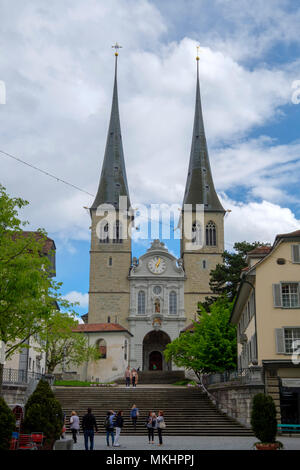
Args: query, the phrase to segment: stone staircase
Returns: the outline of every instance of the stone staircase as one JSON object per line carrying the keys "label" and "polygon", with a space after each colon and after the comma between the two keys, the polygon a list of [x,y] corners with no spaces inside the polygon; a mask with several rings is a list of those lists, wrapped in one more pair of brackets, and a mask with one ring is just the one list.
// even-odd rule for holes
{"label": "stone staircase", "polygon": [[[81,419],[88,407],[92,408],[92,412],[96,417],[98,428],[101,434],[105,431],[103,425],[107,410],[112,409],[117,412],[121,408],[124,412],[124,427],[122,431],[122,435],[146,435],[145,423],[149,410],[157,411],[163,409],[167,426],[164,431],[164,435],[191,436],[247,436],[252,435],[251,431],[233,420],[217,411],[205,394],[198,389],[182,387],[165,387],[153,388],[149,387],[126,388],[124,386],[115,388],[55,387],[54,393],[60,402],[67,418],[67,432],[69,428],[69,418],[72,410],[75,410]],[[130,409],[134,403],[139,408],[140,414],[135,432],[130,419]]]}
{"label": "stone staircase", "polygon": [[[139,371],[138,374],[138,384],[171,384],[181,380],[185,380],[185,375],[184,371]],[[125,384],[125,380],[123,377],[116,380],[115,382],[119,384]]]}

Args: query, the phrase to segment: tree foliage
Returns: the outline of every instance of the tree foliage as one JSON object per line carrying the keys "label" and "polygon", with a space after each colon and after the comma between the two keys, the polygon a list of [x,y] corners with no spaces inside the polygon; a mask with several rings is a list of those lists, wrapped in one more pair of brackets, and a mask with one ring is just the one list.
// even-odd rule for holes
{"label": "tree foliage", "polygon": [[261,393],[254,396],[252,409],[251,416],[251,423],[252,429],[256,437],[263,443],[274,443],[276,438],[277,431],[276,409],[274,401],[272,397]]}
{"label": "tree foliage", "polygon": [[87,338],[83,333],[78,333],[73,331],[78,324],[78,322],[75,317],[67,313],[56,311],[49,320],[45,321],[45,326],[39,334],[40,344],[36,349],[42,352],[43,350],[46,354],[46,365],[48,373],[53,373],[56,366],[61,365],[65,367],[72,364],[77,365],[89,360],[96,360],[100,358],[99,348],[89,345]]}
{"label": "tree foliage", "polygon": [[[51,264],[43,249],[47,236],[46,232],[40,229],[35,232],[24,232],[23,227],[27,224],[19,219],[18,212],[29,203],[20,198],[11,198],[6,192],[5,188],[0,185],[0,340],[5,343],[5,360],[9,359],[15,352],[25,347],[30,337],[39,333],[44,326],[44,321],[49,319],[57,307],[57,302],[63,309],[70,309],[73,305],[61,297],[60,291],[61,283],[55,282],[51,276]],[[0,390],[2,385],[3,365],[0,365]]]}
{"label": "tree foliage", "polygon": [[217,372],[235,368],[236,366],[237,345],[236,340],[236,330],[235,326],[229,323],[232,305],[226,297],[220,297],[217,301],[210,305],[208,313],[202,306],[200,309],[199,321],[193,323],[193,329],[184,332],[172,342],[167,345],[164,353],[167,361],[173,360],[176,365],[194,371],[199,379],[202,373]]}
{"label": "tree foliage", "polygon": [[63,424],[63,414],[61,406],[57,399],[55,397],[48,382],[41,380],[27,402],[25,408],[25,418],[23,424],[24,433],[41,432],[45,435],[47,442],[51,444],[60,437]]}
{"label": "tree foliage", "polygon": [[215,269],[211,270],[210,275],[210,281],[209,283],[211,290],[216,296],[206,297],[205,302],[200,303],[209,311],[209,306],[216,300],[218,295],[226,295],[231,302],[234,299],[237,292],[241,273],[243,268],[247,267],[246,260],[246,256],[248,252],[254,249],[258,246],[266,246],[268,245],[260,242],[254,242],[252,243],[244,241],[242,242],[236,242],[234,245],[234,252],[230,252],[225,250],[222,256],[223,260],[223,264],[217,264]]}
{"label": "tree foliage", "polygon": [[0,398],[0,451],[5,450],[9,450],[12,436],[12,433],[15,429],[15,417],[12,411],[8,406],[5,401],[1,396]]}

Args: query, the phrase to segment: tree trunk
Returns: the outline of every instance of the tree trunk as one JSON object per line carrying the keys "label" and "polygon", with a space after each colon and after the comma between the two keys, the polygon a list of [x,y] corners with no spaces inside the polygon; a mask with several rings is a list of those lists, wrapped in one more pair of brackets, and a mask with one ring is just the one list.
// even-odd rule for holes
{"label": "tree trunk", "polygon": [[4,368],[4,364],[0,363],[0,396],[3,397],[3,380]]}

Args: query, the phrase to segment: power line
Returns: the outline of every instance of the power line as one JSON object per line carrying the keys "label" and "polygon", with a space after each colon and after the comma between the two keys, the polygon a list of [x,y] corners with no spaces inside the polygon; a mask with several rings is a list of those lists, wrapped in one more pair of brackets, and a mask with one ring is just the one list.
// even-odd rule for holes
{"label": "power line", "polygon": [[36,170],[58,181],[71,187],[84,193],[90,195],[88,196],[94,197],[94,195],[82,189],[77,186],[62,179],[52,174],[33,165],[13,155],[8,153],[1,150],[0,149],[0,153],[15,160],[28,166],[31,168]]}

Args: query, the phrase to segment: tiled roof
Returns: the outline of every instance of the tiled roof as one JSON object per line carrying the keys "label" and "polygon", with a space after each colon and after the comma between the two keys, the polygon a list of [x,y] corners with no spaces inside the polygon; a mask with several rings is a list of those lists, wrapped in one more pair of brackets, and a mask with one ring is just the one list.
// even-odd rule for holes
{"label": "tiled roof", "polygon": [[[29,231],[23,231],[21,232],[16,232],[14,236],[14,238],[21,236],[25,238],[33,235],[34,236],[36,240],[40,240],[44,238],[39,232]],[[43,253],[45,254],[49,254],[50,252],[51,251],[56,249],[55,245],[54,240],[46,236],[45,241],[45,242],[43,246]]]}
{"label": "tiled roof", "polygon": [[281,238],[287,238],[300,237],[300,230],[296,230],[298,231],[288,232],[290,233],[280,234],[276,235],[276,239]]}
{"label": "tiled roof", "polygon": [[72,331],[81,332],[120,332],[118,331],[128,332],[128,330],[116,323],[94,323],[92,324],[80,324]]}
{"label": "tiled roof", "polygon": [[247,255],[265,255],[269,254],[272,249],[272,247],[270,246],[259,246],[254,249],[248,252]]}

